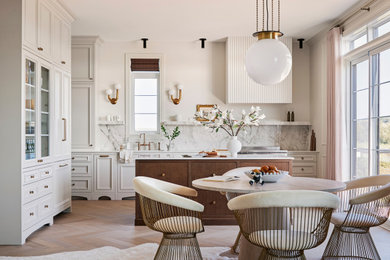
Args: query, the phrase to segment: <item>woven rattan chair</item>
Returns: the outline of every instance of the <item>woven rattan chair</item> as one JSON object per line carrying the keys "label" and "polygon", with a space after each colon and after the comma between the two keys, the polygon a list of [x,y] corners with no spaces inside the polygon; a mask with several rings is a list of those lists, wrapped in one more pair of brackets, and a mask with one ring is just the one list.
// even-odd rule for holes
{"label": "woven rattan chair", "polygon": [[228,205],[229,209],[233,210],[240,227],[241,232],[246,239],[251,243],[257,246],[261,246],[265,249],[259,259],[278,259],[282,258],[291,259],[305,259],[304,250],[313,248],[319,245],[325,240],[330,222],[332,211],[338,207],[339,203],[339,199],[336,195],[329,193],[317,191],[274,191],[270,192],[261,192],[244,195],[235,198],[229,201]]}
{"label": "woven rattan chair", "polygon": [[389,218],[390,202],[390,175],[382,175],[363,178],[345,183],[347,184],[346,190],[338,193],[341,199],[341,206],[333,215],[331,221],[334,225],[334,229],[323,255],[323,259],[341,258],[346,259],[380,259],[380,258],[369,231],[370,227],[378,226],[384,223]]}
{"label": "woven rattan chair", "polygon": [[165,260],[170,259],[202,259],[201,252],[196,238],[196,234],[205,231],[201,219],[201,214],[204,210],[204,206],[194,201],[181,196],[192,197],[197,196],[197,190],[163,181],[147,177],[137,177],[133,179],[135,189],[139,196],[140,204],[145,224],[153,230],[158,231],[163,233],[163,237],[154,259],[161,259]]}

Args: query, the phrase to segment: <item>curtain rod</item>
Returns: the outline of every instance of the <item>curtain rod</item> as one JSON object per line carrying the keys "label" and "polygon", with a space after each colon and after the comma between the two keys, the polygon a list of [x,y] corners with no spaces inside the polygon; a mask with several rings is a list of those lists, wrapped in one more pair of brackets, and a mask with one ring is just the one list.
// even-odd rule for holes
{"label": "curtain rod", "polygon": [[365,11],[369,12],[371,7],[370,7],[373,3],[379,1],[377,0],[372,0],[370,1],[350,15],[336,24],[334,27],[339,27],[343,26],[346,22],[356,15],[360,13],[361,11]]}

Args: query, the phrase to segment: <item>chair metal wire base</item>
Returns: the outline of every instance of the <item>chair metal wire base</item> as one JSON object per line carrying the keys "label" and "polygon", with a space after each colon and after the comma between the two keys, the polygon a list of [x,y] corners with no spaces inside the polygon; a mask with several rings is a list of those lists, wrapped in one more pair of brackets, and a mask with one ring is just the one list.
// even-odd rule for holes
{"label": "chair metal wire base", "polygon": [[346,229],[335,226],[325,250],[322,259],[366,259],[379,260],[381,259],[376,248],[368,229],[364,230],[360,228],[356,228],[356,230],[350,227]]}
{"label": "chair metal wire base", "polygon": [[157,260],[201,260],[202,258],[201,253],[197,239],[195,234],[189,234],[191,235],[183,234],[164,234],[154,259]]}
{"label": "chair metal wire base", "polygon": [[268,250],[264,250],[262,255],[260,255],[259,260],[278,260],[282,259],[299,260],[306,260],[306,258],[303,251],[286,251],[278,250],[266,249]]}

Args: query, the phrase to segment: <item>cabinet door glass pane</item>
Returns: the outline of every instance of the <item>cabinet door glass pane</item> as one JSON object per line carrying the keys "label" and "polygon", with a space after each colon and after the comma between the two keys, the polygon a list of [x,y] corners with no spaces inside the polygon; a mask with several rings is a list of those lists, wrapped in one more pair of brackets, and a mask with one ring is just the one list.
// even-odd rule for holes
{"label": "cabinet door glass pane", "polygon": [[26,63],[25,74],[25,160],[36,159],[36,151],[35,147],[36,141],[36,115],[37,117],[36,108],[36,93],[37,89],[36,82],[37,82],[36,75],[36,63],[26,58],[25,65]]}
{"label": "cabinet door glass pane", "polygon": [[49,71],[46,67],[41,67],[41,97],[40,95],[41,101],[41,118],[40,116],[41,122],[41,157],[45,157],[49,156],[49,100],[50,92],[49,94],[50,87],[49,89],[50,76]]}

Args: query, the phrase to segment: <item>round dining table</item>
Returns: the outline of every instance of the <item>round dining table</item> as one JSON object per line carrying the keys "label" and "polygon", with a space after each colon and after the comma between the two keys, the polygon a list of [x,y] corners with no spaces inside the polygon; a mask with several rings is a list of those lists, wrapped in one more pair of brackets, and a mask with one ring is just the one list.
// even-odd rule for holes
{"label": "round dining table", "polygon": [[[192,182],[192,186],[199,189],[220,192],[226,195],[227,199],[229,200],[237,196],[244,194],[256,192],[274,191],[283,190],[312,190],[330,192],[337,192],[345,189],[346,185],[342,182],[331,180],[318,178],[298,177],[293,177],[289,175],[284,176],[276,182],[272,183],[257,184],[249,185],[249,178],[244,173],[244,171],[249,169],[246,167],[241,169],[239,168],[235,169],[231,172],[223,175],[226,176],[235,176],[237,180],[231,181],[213,181],[208,178],[197,179]],[[239,259],[259,259],[263,248],[253,245],[242,236],[239,234],[233,247],[232,246],[232,251],[237,252],[236,249],[239,244]]]}

